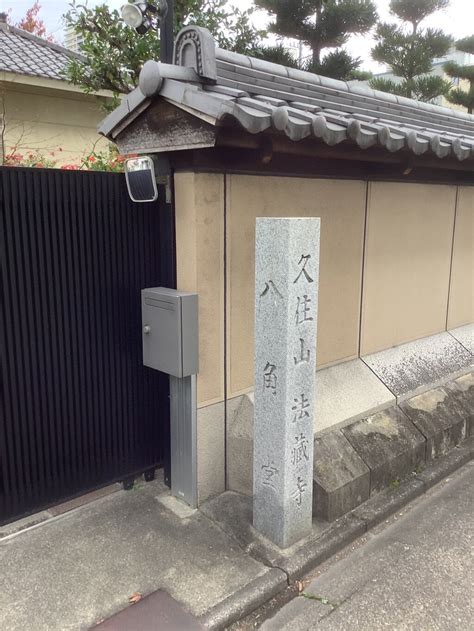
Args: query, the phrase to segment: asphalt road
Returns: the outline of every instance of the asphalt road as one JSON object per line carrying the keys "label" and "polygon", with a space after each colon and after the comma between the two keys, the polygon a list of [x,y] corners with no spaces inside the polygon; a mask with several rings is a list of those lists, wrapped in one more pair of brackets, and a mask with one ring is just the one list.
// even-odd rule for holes
{"label": "asphalt road", "polygon": [[388,525],[371,536],[367,542],[336,563],[331,565],[305,588],[303,594],[291,601],[259,628],[265,631],[339,630],[348,631],[375,631],[381,629],[401,631],[474,631],[474,462],[471,462],[417,501]]}

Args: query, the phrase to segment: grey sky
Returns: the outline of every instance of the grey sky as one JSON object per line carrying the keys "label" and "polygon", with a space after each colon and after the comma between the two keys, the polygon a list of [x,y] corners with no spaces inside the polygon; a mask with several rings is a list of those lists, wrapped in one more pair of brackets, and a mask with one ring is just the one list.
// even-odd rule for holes
{"label": "grey sky", "polygon": [[[424,25],[441,28],[456,38],[464,37],[473,33],[474,27],[474,0],[452,0],[449,8],[434,15],[424,23]],[[40,0],[41,6],[41,15],[49,32],[53,33],[59,41],[62,37],[62,30],[61,17],[67,10],[69,3],[65,0]],[[361,68],[370,69],[376,71],[382,68],[370,60],[370,50],[373,43],[370,37],[352,37],[347,47],[350,52],[359,56],[364,60]],[[0,6],[2,10],[12,9],[12,21],[18,21],[25,13],[28,8],[33,4],[34,0],[0,0]],[[376,0],[381,18],[385,19],[389,18],[388,6],[390,0]],[[259,26],[265,26],[269,21],[269,17],[263,12],[259,11],[255,15],[255,23]],[[252,5],[251,0],[231,0],[230,4],[236,5],[243,9]],[[126,0],[110,0],[107,4],[114,8],[119,8]],[[99,4],[99,0],[89,0],[89,6]]]}

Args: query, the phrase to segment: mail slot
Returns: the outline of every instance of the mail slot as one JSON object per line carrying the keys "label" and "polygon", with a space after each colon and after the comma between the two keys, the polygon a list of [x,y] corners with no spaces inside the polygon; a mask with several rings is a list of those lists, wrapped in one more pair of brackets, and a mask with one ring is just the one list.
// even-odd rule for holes
{"label": "mail slot", "polygon": [[143,364],[147,366],[179,378],[186,377],[198,373],[198,295],[194,293],[183,292],[172,289],[158,287],[142,289]]}

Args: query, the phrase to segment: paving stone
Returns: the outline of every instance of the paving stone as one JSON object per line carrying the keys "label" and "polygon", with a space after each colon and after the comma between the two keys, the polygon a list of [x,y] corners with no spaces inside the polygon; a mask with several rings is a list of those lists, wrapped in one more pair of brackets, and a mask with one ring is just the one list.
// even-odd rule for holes
{"label": "paving stone", "polygon": [[369,469],[342,433],[337,430],[316,438],[315,439],[315,447],[313,493],[313,515],[328,521],[333,521],[362,503],[370,496],[370,473]]}
{"label": "paving stone", "polygon": [[467,437],[468,415],[466,410],[459,401],[458,391],[454,393],[452,389],[439,387],[428,391],[405,401],[400,404],[401,408],[417,428],[425,437],[427,442],[426,457],[427,461],[438,457],[447,453]]}
{"label": "paving stone", "polygon": [[368,365],[396,397],[399,402],[422,392],[443,384],[447,381],[470,371],[473,361],[473,355],[449,333],[445,332],[363,357],[363,361]]}
{"label": "paving stone", "polygon": [[405,477],[425,463],[425,452],[426,442],[424,437],[398,407],[394,407],[357,422],[341,430],[363,460],[370,469],[371,494],[382,490],[392,483]]}

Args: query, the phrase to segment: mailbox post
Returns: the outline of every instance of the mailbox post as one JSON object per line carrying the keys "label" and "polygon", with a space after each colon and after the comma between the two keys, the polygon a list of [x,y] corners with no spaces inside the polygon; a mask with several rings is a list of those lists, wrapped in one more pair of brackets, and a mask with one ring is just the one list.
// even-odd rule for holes
{"label": "mailbox post", "polygon": [[196,423],[196,376],[198,372],[198,295],[166,288],[148,288],[142,291],[143,364],[166,373],[170,375],[171,493],[195,508],[197,504],[197,469],[196,450],[197,446]]}

